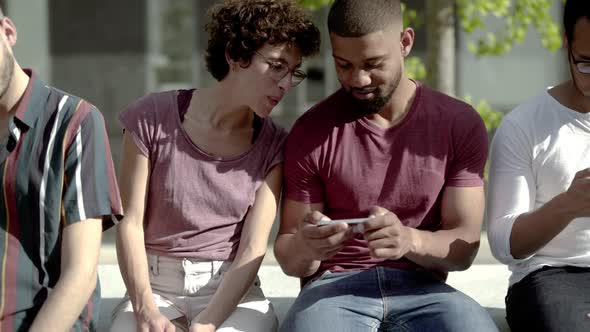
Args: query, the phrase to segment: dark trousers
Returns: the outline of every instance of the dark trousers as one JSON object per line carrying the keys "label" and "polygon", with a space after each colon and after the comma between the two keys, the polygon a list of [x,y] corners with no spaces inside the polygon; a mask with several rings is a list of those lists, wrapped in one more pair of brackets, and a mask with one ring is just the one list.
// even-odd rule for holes
{"label": "dark trousers", "polygon": [[527,275],[524,279],[510,287],[506,299],[506,306],[507,320],[512,332],[529,331],[541,332],[548,331],[586,332],[590,331],[590,286],[590,268],[580,268],[579,267],[546,267]]}

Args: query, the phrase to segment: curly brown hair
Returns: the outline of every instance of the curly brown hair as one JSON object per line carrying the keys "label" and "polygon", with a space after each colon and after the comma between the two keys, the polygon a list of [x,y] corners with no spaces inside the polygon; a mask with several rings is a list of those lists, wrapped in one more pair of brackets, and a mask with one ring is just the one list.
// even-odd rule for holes
{"label": "curly brown hair", "polygon": [[256,51],[266,43],[273,45],[288,43],[299,49],[304,57],[312,55],[319,51],[320,39],[319,30],[307,16],[304,10],[291,0],[225,0],[210,8],[208,13],[211,21],[205,26],[209,34],[209,39],[205,57],[207,68],[214,78],[220,81],[225,78],[229,71],[229,65],[225,57],[226,48],[230,58],[234,61],[242,63],[245,67],[249,66],[251,59]]}

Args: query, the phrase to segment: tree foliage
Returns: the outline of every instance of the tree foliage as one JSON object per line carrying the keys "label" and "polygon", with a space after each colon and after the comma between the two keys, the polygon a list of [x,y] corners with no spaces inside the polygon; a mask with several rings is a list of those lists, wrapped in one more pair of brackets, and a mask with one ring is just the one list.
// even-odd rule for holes
{"label": "tree foliage", "polygon": [[[561,47],[561,39],[559,26],[551,16],[551,8],[555,2],[563,2],[563,0],[455,0],[455,6],[462,30],[470,34],[485,33],[478,40],[470,45],[469,49],[474,53],[480,55],[501,55],[507,53],[516,45],[523,42],[526,37],[530,27],[534,28],[540,35],[542,45],[553,52]],[[401,2],[404,9],[404,23],[408,26],[421,26],[423,22],[422,17],[415,10],[406,8],[405,4],[408,0]],[[314,10],[331,4],[334,0],[298,0],[301,5],[309,9]],[[500,28],[490,32],[485,23],[495,20],[502,23]]]}
{"label": "tree foliage", "polygon": [[489,31],[475,42],[469,45],[469,49],[477,55],[501,55],[510,51],[514,45],[522,43],[525,39],[529,28],[533,27],[539,34],[542,45],[553,52],[561,47],[561,39],[559,26],[553,19],[551,15],[551,9],[556,0],[456,0],[457,12],[462,29],[467,33],[486,32],[485,18],[493,17],[503,22],[499,30]]}
{"label": "tree foliage", "polygon": [[[455,0],[455,9],[460,26],[463,31],[475,37],[475,41],[469,43],[468,47],[470,51],[479,56],[500,56],[511,51],[514,46],[523,42],[531,28],[537,31],[542,45],[551,51],[555,51],[561,47],[561,36],[559,26],[554,20],[550,13],[554,2],[561,2],[565,0]],[[494,111],[490,105],[484,100],[476,103],[469,97],[464,97],[467,102],[472,103],[484,120],[490,136],[502,120],[502,113]],[[406,59],[406,71],[409,77],[419,80],[424,80],[427,76],[428,72],[420,58],[410,57]],[[402,1],[405,26],[419,27],[424,24],[424,14],[404,5],[412,3],[408,0]],[[334,0],[298,0],[301,5],[309,9],[314,10],[331,4]],[[490,29],[491,24],[495,29]]]}

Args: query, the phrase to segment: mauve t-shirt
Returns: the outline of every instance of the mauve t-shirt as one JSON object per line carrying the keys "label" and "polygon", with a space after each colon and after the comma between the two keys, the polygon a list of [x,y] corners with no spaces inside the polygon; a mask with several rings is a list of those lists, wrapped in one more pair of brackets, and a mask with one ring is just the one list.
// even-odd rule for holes
{"label": "mauve t-shirt", "polygon": [[[326,215],[333,219],[367,217],[372,206],[381,206],[395,213],[404,225],[418,229],[434,231],[441,228],[441,198],[445,187],[470,187],[483,185],[483,173],[488,151],[488,136],[482,120],[471,106],[417,83],[416,95],[408,113],[398,125],[388,129],[381,128],[366,119],[354,107],[354,101],[341,89],[307,112],[297,121],[288,137],[285,152],[285,198],[304,203],[324,203]],[[326,271],[346,271],[367,269],[377,265],[409,269],[419,269],[415,264],[404,258],[398,261],[371,259],[367,245],[360,234],[346,243],[345,247],[333,257],[322,262],[316,276]]]}
{"label": "mauve t-shirt", "polygon": [[246,215],[254,202],[256,192],[273,166],[283,162],[283,147],[287,133],[269,118],[263,119],[260,132],[253,145],[247,152],[232,158],[222,159],[209,155],[192,142],[182,126],[181,119],[186,109],[179,109],[179,90],[150,94],[137,100],[119,115],[119,119],[142,153],[149,159],[150,173],[144,220],[144,234],[146,250],[151,254],[211,260],[232,260],[239,245],[240,235]]}

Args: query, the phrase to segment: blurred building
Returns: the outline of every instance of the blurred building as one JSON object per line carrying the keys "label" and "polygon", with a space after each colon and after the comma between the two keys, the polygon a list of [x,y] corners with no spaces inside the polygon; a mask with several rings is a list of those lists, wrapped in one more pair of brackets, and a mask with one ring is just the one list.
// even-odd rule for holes
{"label": "blurred building", "polygon": [[[17,26],[19,35],[15,51],[22,66],[34,68],[45,81],[62,89],[84,97],[99,107],[105,115],[115,155],[119,152],[120,129],[115,115],[130,102],[150,91],[207,85],[212,79],[205,69],[203,58],[207,38],[204,28],[207,9],[215,0],[111,0],[91,1],[57,0],[3,0],[5,10]],[[466,49],[471,37],[461,32],[457,33],[457,96],[473,96],[475,101],[484,98],[496,109],[506,111],[546,87],[564,80],[568,75],[565,57],[562,52],[551,53],[541,46],[538,35],[532,30],[527,40],[505,56],[477,58]],[[288,127],[300,113],[338,88],[325,25],[327,9],[314,12],[314,17],[322,31],[322,54],[305,62],[304,68],[309,72],[309,79],[292,91],[272,114],[279,122]],[[425,33],[418,28],[413,54],[425,58]],[[414,0],[407,3],[419,10],[423,7],[424,0]],[[554,10],[557,19],[561,14],[561,1],[557,1]]]}

